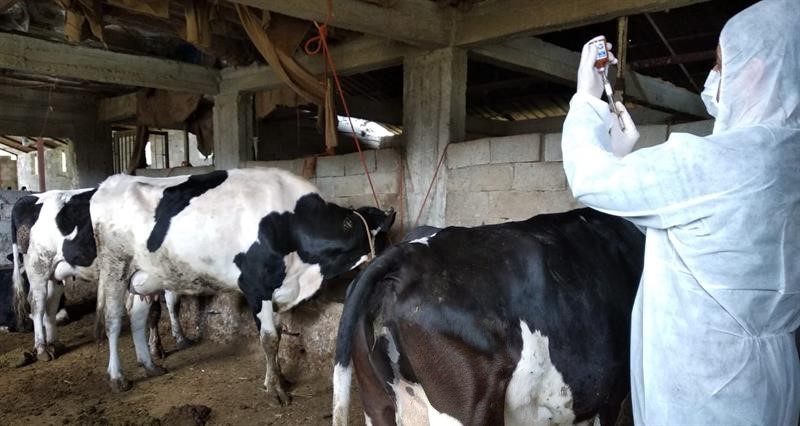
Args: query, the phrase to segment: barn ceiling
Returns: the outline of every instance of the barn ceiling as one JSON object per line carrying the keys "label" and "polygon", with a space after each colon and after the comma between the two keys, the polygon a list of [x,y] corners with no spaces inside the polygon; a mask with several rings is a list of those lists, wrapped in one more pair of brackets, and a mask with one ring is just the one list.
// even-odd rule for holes
{"label": "barn ceiling", "polygon": [[[68,44],[69,25],[65,25],[68,9],[92,4],[91,14],[101,29],[102,41],[88,21],[77,34],[80,40],[71,42],[94,48],[175,60],[219,69],[264,62],[243,29],[232,3],[222,0],[210,1],[210,41],[203,45],[187,42],[187,12],[190,0],[0,0],[0,32],[14,33]],[[751,0],[713,0],[663,12],[633,15],[629,17],[628,62],[630,68],[642,74],[657,77],[694,92],[701,88],[706,75],[713,63],[713,54],[719,32],[726,20],[755,1]],[[469,116],[508,121],[518,121],[565,115],[572,85],[557,83],[471,58],[468,71],[467,111]],[[396,66],[346,77],[342,83],[349,95],[396,106],[402,103],[402,67]],[[133,87],[53,77],[0,69],[0,85],[50,89],[62,92],[83,92],[105,97],[136,91]],[[542,40],[575,51],[579,50],[583,42],[598,34],[605,34],[612,40],[616,38],[617,26],[616,19],[577,28],[537,35]],[[466,14],[492,0],[429,0],[443,10],[453,10]],[[331,26],[329,36],[334,46],[358,39],[361,33]],[[360,0],[365,3],[392,5],[404,2],[418,4],[418,0]],[[136,3],[153,5],[150,10],[136,10],[128,5]],[[310,21],[304,41],[316,34]]]}

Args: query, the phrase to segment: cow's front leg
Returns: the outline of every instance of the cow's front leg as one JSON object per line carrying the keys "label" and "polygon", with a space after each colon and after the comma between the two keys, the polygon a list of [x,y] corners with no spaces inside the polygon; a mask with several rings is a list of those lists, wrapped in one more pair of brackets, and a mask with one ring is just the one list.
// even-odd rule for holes
{"label": "cow's front leg", "polygon": [[279,403],[283,405],[290,403],[290,398],[285,389],[277,357],[280,339],[280,335],[275,325],[275,315],[271,300],[264,300],[261,304],[260,310],[254,313],[259,325],[260,339],[266,358],[266,371],[264,383],[264,387],[268,393],[274,393],[277,398]]}
{"label": "cow's front leg", "polygon": [[130,312],[131,330],[138,362],[145,368],[148,378],[165,374],[166,370],[154,363],[150,354],[146,333],[148,325],[148,318],[153,298],[135,295]]}
{"label": "cow's front leg", "polygon": [[45,334],[45,349],[46,355],[45,360],[49,360],[54,359],[63,352],[63,347],[58,340],[57,335],[57,316],[64,291],[62,284],[53,280],[48,280],[47,284],[46,307],[43,319]]}
{"label": "cow's front leg", "polygon": [[185,336],[179,319],[180,307],[179,295],[171,291],[165,291],[165,299],[170,320],[171,328],[171,332],[176,342],[177,349],[180,350],[188,348],[193,342],[187,338]]}

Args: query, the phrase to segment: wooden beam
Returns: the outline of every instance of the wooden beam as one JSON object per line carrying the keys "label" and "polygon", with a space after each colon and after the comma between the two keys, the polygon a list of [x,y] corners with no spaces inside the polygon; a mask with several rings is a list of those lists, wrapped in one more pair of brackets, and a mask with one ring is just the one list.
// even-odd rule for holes
{"label": "wooden beam", "polygon": [[[439,7],[436,3],[429,0],[410,0],[394,1],[388,6],[374,2],[354,0],[332,0],[332,14],[329,25],[401,41],[415,45],[430,46],[440,46],[449,45],[454,11]],[[326,1],[318,0],[230,0],[230,1],[310,21],[325,22],[327,15]]]}
{"label": "wooden beam", "polygon": [[140,87],[148,87],[195,93],[214,94],[218,92],[219,72],[209,68],[170,60],[112,52],[110,51],[41,40],[9,33],[0,33],[0,67],[17,71]]}
{"label": "wooden beam", "polygon": [[709,61],[716,58],[716,50],[706,50],[708,51],[703,51],[653,58],[634,61],[628,63],[631,68],[636,69],[642,69],[689,63],[705,61]]}
{"label": "wooden beam", "polygon": [[103,122],[121,122],[135,119],[137,112],[137,104],[138,94],[136,92],[128,94],[109,98],[104,98],[99,101],[98,110],[98,121]]}
{"label": "wooden beam", "polygon": [[[505,41],[494,45],[474,47],[471,51],[473,57],[508,68],[541,76],[562,84],[573,84],[577,78],[577,71],[580,60],[580,54],[543,41],[535,38],[526,38]],[[641,75],[628,70],[625,74],[626,96],[652,107],[685,113],[698,117],[708,118],[705,107],[697,94],[660,79]]]}
{"label": "wooden beam", "polygon": [[6,136],[0,136],[0,144],[1,144],[7,147],[23,153],[27,153],[34,152],[35,148],[28,147],[23,145],[18,141],[10,137]]}
{"label": "wooden beam", "polygon": [[[560,116],[516,121],[494,120],[478,117],[467,117],[467,133],[490,136],[506,136],[536,133],[560,133],[566,116]],[[670,123],[675,115],[641,106],[635,105],[628,108],[632,118],[638,126]]]}
{"label": "wooden beam", "polygon": [[702,0],[541,0],[534,2],[530,0],[497,0],[478,3],[470,10],[457,18],[455,29],[455,45],[468,45],[512,36],[541,34],[610,20],[620,16],[661,11],[707,1]]}
{"label": "wooden beam", "polygon": [[[331,53],[339,75],[346,75],[360,73],[375,70],[402,63],[405,55],[417,49],[394,42],[387,39],[365,36],[351,42],[346,43],[331,49]],[[220,84],[220,93],[234,93],[242,91],[249,91],[273,89],[284,86],[284,82],[266,65],[253,66],[236,68],[228,68],[222,71],[222,80]],[[310,56],[300,54],[297,61],[313,74],[321,74],[323,70],[323,56]]]}

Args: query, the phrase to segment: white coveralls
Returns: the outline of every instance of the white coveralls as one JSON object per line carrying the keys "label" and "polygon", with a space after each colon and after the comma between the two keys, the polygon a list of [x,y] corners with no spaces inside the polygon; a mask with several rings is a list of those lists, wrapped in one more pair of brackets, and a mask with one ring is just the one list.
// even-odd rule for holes
{"label": "white coveralls", "polygon": [[713,134],[705,138],[674,132],[665,143],[618,158],[609,152],[612,120],[607,104],[588,94],[578,92],[571,101],[562,141],[564,167],[573,193],[580,202],[595,209],[626,218],[646,228],[645,267],[632,314],[631,377],[635,421],[639,425],[797,425],[800,402],[800,364],[793,334],[800,324],[800,0],[765,0],[741,12],[727,23],[720,37],[722,64],[719,109]]}

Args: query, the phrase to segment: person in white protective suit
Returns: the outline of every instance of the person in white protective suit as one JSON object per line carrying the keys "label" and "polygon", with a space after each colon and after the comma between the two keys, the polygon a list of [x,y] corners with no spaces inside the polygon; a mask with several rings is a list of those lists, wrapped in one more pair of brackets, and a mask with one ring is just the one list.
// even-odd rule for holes
{"label": "person in white protective suit", "polygon": [[632,315],[631,375],[634,416],[637,425],[797,425],[800,406],[800,365],[793,332],[800,326],[800,0],[763,0],[735,16],[725,26],[720,37],[720,67],[710,75],[703,98],[716,118],[713,134],[705,138],[676,132],[663,144],[629,153],[638,136],[628,113],[618,103],[627,126],[624,132],[601,99],[602,80],[593,66],[597,51],[590,41],[584,48],[578,75],[578,83],[563,130],[563,165],[575,198],[591,208],[626,218],[647,230],[644,269]]}

